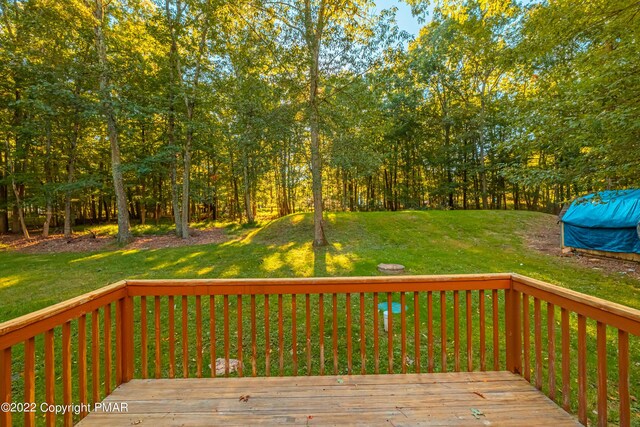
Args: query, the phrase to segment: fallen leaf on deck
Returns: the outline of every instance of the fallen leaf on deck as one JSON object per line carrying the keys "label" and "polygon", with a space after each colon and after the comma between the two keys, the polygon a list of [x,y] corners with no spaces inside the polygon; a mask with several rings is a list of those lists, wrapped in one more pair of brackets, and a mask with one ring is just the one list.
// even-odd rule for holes
{"label": "fallen leaf on deck", "polygon": [[239,399],[239,401],[244,402],[248,402],[248,401],[250,397],[250,395],[241,395]]}
{"label": "fallen leaf on deck", "polygon": [[473,393],[484,399],[486,399],[486,398],[482,393],[475,391]]}
{"label": "fallen leaf on deck", "polygon": [[471,412],[474,417],[474,418],[479,419],[481,415],[482,416],[486,416],[485,415],[481,410],[475,408],[471,408]]}

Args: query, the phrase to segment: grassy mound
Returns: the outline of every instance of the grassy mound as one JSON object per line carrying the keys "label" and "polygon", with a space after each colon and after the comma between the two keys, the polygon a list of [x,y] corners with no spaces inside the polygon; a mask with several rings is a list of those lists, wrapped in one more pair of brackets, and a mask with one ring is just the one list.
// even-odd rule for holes
{"label": "grassy mound", "polygon": [[615,272],[609,273],[580,265],[569,259],[552,256],[532,249],[524,242],[525,235],[556,219],[545,214],[517,211],[409,211],[405,212],[329,213],[326,217],[326,228],[330,246],[317,250],[312,249],[312,214],[294,214],[274,221],[260,228],[252,229],[241,238],[218,244],[147,250],[142,249],[87,253],[64,253],[35,255],[4,251],[0,256],[0,322],[15,317],[125,278],[292,277],[354,275],[379,275],[375,267],[380,263],[399,263],[406,266],[408,274],[435,274],[517,272],[586,293],[640,308],[640,282]]}

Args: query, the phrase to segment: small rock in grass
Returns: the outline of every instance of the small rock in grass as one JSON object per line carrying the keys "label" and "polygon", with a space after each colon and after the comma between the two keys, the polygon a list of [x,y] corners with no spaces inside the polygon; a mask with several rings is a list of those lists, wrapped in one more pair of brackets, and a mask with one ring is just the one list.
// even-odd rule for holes
{"label": "small rock in grass", "polygon": [[390,264],[382,263],[377,266],[377,267],[379,271],[388,274],[401,274],[405,272],[405,268],[403,265],[397,264]]}

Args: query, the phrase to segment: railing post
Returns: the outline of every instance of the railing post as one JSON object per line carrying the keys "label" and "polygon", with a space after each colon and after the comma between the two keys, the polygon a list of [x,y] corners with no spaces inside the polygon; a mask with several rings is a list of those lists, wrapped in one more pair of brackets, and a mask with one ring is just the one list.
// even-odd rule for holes
{"label": "railing post", "polygon": [[[4,349],[0,349],[0,375],[0,399],[0,403],[11,403],[12,381],[12,373],[11,369],[12,365],[12,347],[8,347]],[[0,409],[0,425],[8,426],[12,425],[12,411]]]}
{"label": "railing post", "polygon": [[510,288],[505,291],[505,300],[506,358],[507,370],[517,374],[522,374],[522,336],[521,313],[521,293],[513,289],[513,279],[512,279]]}

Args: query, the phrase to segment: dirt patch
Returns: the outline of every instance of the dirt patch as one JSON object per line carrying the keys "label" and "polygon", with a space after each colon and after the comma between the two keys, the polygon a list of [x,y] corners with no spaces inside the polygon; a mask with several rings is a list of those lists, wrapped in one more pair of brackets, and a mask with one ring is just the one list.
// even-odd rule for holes
{"label": "dirt patch", "polygon": [[550,255],[565,258],[570,262],[596,270],[601,270],[609,274],[625,275],[640,281],[640,263],[629,261],[620,260],[586,254],[578,252],[562,253],[561,246],[561,239],[560,226],[554,216],[550,216],[535,223],[524,236],[526,244],[531,248]]}
{"label": "dirt patch", "polygon": [[16,235],[0,235],[0,250],[11,250],[19,252],[36,254],[41,253],[82,252],[127,249],[155,249],[208,244],[227,242],[228,238],[222,228],[211,228],[209,229],[190,229],[191,238],[186,240],[179,238],[172,233],[164,235],[147,235],[135,237],[133,241],[124,247],[118,247],[113,236],[96,235],[92,233],[75,234],[68,240],[61,234],[50,235],[47,239],[37,235],[28,240]]}

